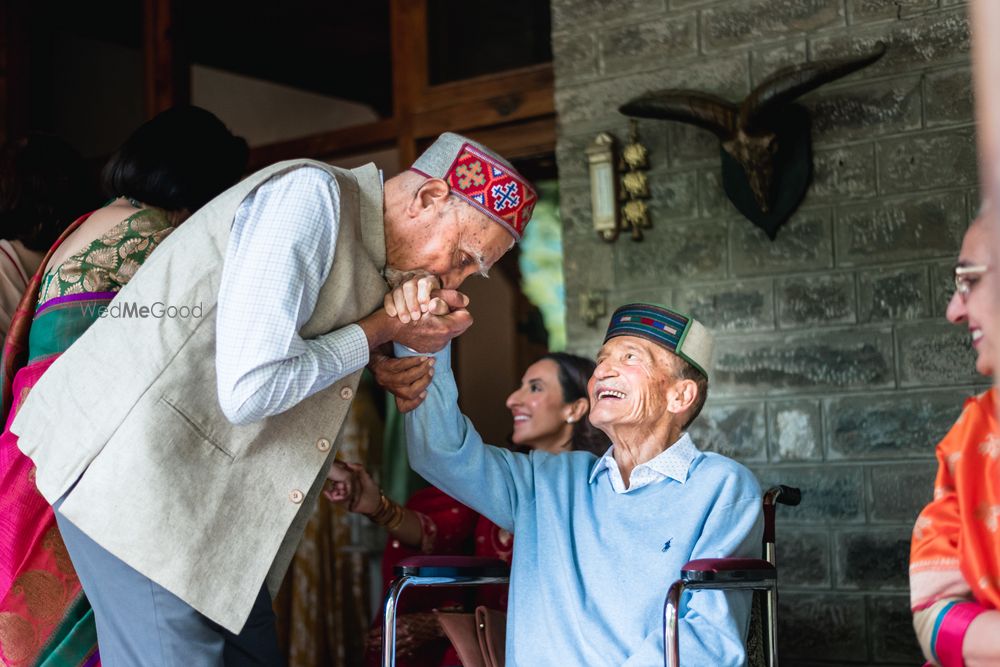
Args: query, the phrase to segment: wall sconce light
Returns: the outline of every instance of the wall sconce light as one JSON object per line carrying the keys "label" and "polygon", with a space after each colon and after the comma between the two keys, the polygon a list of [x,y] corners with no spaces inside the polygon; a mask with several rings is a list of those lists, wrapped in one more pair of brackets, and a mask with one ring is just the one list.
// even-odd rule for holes
{"label": "wall sconce light", "polygon": [[611,242],[618,238],[619,228],[618,191],[618,178],[616,172],[616,143],[614,137],[608,133],[602,131],[586,149],[589,168],[593,225],[595,230],[604,241]]}
{"label": "wall sconce light", "polygon": [[[648,150],[639,142],[637,122],[633,120],[630,125],[629,142],[622,151],[619,159],[615,137],[605,132],[598,134],[586,150],[589,168],[593,226],[602,240],[612,242],[616,240],[622,227],[627,225],[631,230],[631,240],[640,241],[644,238],[640,229],[651,227],[648,208],[644,200],[649,198],[648,178],[645,172],[648,168]],[[620,180],[618,174],[625,171]]]}

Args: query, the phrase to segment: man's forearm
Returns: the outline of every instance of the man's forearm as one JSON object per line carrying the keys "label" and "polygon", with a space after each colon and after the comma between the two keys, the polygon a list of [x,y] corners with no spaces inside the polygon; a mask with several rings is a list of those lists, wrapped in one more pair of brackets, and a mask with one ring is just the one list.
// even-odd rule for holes
{"label": "man's forearm", "polygon": [[383,308],[357,322],[365,334],[368,341],[369,351],[374,351],[393,341],[401,324],[398,319],[388,316]]}
{"label": "man's forearm", "polygon": [[369,357],[363,330],[353,324],[342,328],[311,340],[301,341],[291,348],[287,357],[262,362],[234,380],[225,382],[220,378],[218,393],[221,408],[231,423],[247,424],[282,412],[365,366]]}

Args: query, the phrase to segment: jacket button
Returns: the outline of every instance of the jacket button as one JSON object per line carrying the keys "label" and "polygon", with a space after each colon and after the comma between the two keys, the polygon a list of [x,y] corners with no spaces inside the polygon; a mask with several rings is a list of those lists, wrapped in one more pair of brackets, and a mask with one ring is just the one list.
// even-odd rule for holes
{"label": "jacket button", "polygon": [[340,392],[341,398],[345,400],[350,400],[354,394],[353,390],[349,387],[343,387]]}
{"label": "jacket button", "polygon": [[289,494],[289,500],[294,503],[297,504],[301,503],[304,499],[304,495],[299,489],[293,489]]}
{"label": "jacket button", "polygon": [[316,445],[317,449],[322,452],[325,452],[329,450],[331,446],[331,442],[325,438],[321,438],[317,440]]}

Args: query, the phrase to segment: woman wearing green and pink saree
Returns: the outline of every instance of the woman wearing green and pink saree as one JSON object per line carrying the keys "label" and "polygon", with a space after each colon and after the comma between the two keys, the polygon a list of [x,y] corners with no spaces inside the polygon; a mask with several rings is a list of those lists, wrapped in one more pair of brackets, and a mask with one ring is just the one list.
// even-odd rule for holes
{"label": "woman wearing green and pink saree", "polygon": [[4,430],[0,442],[0,664],[15,666],[91,667],[100,663],[94,616],[61,537],[52,508],[35,488],[33,463],[19,449],[9,425],[34,386],[53,363],[100,318],[109,316],[108,306],[156,248],[185,217],[238,179],[246,162],[246,143],[231,134],[214,115],[191,106],[167,110],[137,130],[105,169],[105,187],[123,195],[73,223],[49,251],[29,284],[14,316],[2,353]]}

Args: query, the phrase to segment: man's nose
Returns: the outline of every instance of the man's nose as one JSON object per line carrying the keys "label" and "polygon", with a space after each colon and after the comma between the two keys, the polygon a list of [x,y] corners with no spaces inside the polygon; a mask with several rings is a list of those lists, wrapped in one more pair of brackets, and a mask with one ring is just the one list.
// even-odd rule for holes
{"label": "man's nose", "polygon": [[612,372],[612,368],[610,362],[606,359],[597,363],[593,375],[597,378],[604,378],[609,376]]}
{"label": "man's nose", "polygon": [[468,272],[463,272],[459,270],[453,270],[441,277],[442,288],[447,289],[459,289],[462,284],[469,274]]}
{"label": "man's nose", "polygon": [[478,266],[470,266],[461,270],[457,268],[450,271],[447,275],[443,277],[442,283],[445,288],[450,289],[458,289],[464,282],[469,277],[479,272]]}

